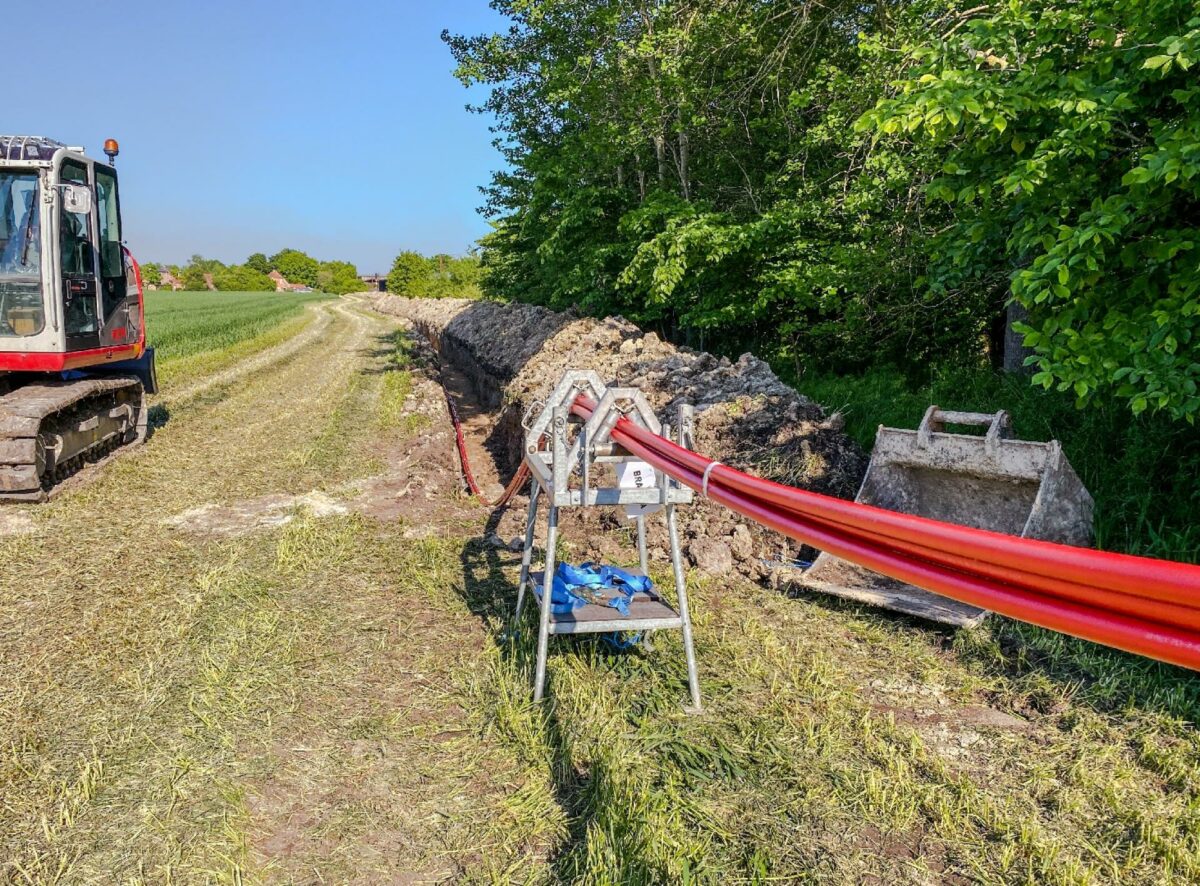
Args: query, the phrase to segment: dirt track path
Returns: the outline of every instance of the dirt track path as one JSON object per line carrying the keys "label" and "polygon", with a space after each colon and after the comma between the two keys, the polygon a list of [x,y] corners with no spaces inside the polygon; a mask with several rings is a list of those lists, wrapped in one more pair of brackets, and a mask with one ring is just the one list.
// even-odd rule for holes
{"label": "dirt track path", "polygon": [[[479,739],[462,743],[466,716],[444,684],[427,679],[482,648],[480,629],[457,598],[430,599],[423,584],[458,563],[438,560],[429,527],[481,518],[455,497],[454,478],[445,458],[444,421],[432,382],[395,359],[394,325],[345,301],[321,307],[322,316],[299,337],[202,382],[162,394],[171,416],[143,449],[109,466],[97,480],[42,508],[18,512],[34,531],[0,541],[0,610],[14,615],[0,624],[0,781],[0,864],[6,880],[97,882],[308,880],[314,875],[372,882],[402,871],[421,878],[452,876],[474,862],[479,820],[455,812],[491,796],[493,779],[507,768]],[[361,516],[406,495],[429,515],[421,525]]]}

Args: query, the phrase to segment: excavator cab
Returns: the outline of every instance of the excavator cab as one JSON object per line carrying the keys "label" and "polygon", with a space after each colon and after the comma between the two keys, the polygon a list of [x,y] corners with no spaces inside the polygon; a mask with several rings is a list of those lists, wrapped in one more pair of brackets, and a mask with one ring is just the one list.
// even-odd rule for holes
{"label": "excavator cab", "polygon": [[[140,358],[145,348],[141,298],[135,264],[123,249],[117,174],[112,165],[90,159],[82,151],[42,138],[0,137],[0,370],[61,371]],[[109,142],[110,159],[116,155],[116,142]]]}
{"label": "excavator cab", "polygon": [[153,349],[146,347],[143,296],[137,263],[123,246],[117,174],[113,165],[118,149],[116,141],[105,142],[106,163],[87,156],[83,150],[41,137],[0,136],[0,500],[42,500],[62,478],[128,444],[143,440],[147,432],[146,394],[156,392]]}

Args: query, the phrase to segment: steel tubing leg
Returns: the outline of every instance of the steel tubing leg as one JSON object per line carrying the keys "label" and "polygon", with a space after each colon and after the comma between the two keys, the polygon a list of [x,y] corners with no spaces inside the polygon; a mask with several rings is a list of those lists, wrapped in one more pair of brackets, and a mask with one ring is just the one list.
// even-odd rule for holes
{"label": "steel tubing leg", "polygon": [[535,479],[531,481],[530,498],[526,526],[516,608],[513,620],[514,625],[518,624],[522,611],[526,587],[531,567],[534,533],[540,489],[539,482]]}
{"label": "steel tubing leg", "polygon": [[673,505],[668,504],[665,509],[668,529],[670,550],[678,603],[682,625],[682,632],[686,658],[688,680],[692,703],[691,712],[699,713],[702,708],[696,660],[694,650],[685,578],[681,558],[675,509]]}
{"label": "steel tubing leg", "polygon": [[637,543],[639,558],[640,569],[644,575],[649,575],[645,520],[644,516],[640,515],[636,518],[637,538]]}
{"label": "steel tubing leg", "polygon": [[551,499],[549,511],[545,558],[545,568],[543,580],[543,590],[541,602],[535,678],[534,701],[540,701],[543,696],[548,648],[549,625],[554,573],[556,566],[555,562],[558,527],[558,509]]}

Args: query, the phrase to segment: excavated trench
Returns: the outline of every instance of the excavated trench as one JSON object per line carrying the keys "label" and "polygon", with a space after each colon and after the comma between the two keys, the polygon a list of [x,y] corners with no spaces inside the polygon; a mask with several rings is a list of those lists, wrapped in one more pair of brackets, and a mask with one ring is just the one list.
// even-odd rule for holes
{"label": "excavated trench", "polygon": [[512,454],[504,437],[495,433],[500,411],[481,387],[475,374],[462,368],[444,353],[439,355],[439,369],[440,379],[446,391],[454,400],[464,434],[464,439],[475,478],[485,496],[494,499],[501,493],[506,482],[518,465],[512,463]]}
{"label": "excavated trench", "polygon": [[[452,299],[429,300],[380,295],[373,304],[378,312],[408,319],[438,350],[447,386],[460,405],[474,467],[486,492],[496,492],[518,467],[523,449],[522,417],[544,400],[567,368],[593,368],[608,382],[639,387],[663,420],[670,420],[680,402],[696,406],[697,449],[728,464],[791,485],[850,499],[856,492],[867,463],[862,451],[842,430],[842,420],[783,384],[765,363],[747,354],[735,361],[673,345],[619,317],[596,320],[528,305]],[[776,575],[768,564],[796,556],[794,544],[718,506],[699,500],[683,517],[686,552],[693,565],[713,575],[735,570],[756,579]],[[610,534],[593,530],[621,526],[619,516],[606,512],[565,516],[579,525],[571,535],[588,541],[587,556],[606,557]],[[507,539],[521,532],[521,501],[496,523],[498,535]],[[649,544],[666,549],[665,532],[651,520]]]}

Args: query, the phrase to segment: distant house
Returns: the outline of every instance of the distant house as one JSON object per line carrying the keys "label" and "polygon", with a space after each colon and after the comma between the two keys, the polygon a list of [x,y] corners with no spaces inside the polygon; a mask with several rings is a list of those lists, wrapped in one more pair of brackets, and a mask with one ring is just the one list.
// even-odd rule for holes
{"label": "distant house", "polygon": [[169,289],[173,291],[181,291],[184,287],[182,281],[165,269],[160,271],[160,282],[157,288],[165,289]]}
{"label": "distant house", "polygon": [[281,274],[276,269],[267,274],[274,283],[276,292],[302,292],[311,290],[301,284],[295,284],[291,283]]}

